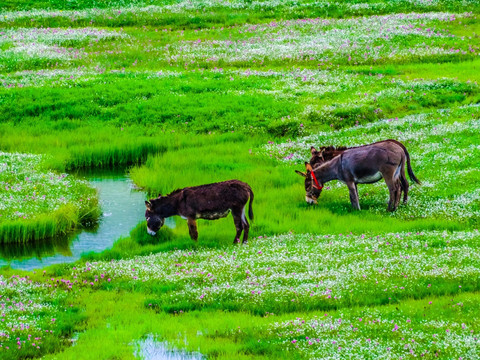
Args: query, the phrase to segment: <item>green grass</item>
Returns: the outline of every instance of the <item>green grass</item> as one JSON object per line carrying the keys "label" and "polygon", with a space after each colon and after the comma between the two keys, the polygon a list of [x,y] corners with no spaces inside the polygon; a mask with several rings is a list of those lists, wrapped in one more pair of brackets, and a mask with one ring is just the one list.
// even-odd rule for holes
{"label": "green grass", "polygon": [[[138,125],[129,136],[142,135],[152,135],[156,132],[173,128],[205,132],[219,130],[248,128],[248,126],[265,127],[269,121],[288,115],[298,108],[295,105],[280,101],[269,95],[259,96],[253,91],[269,86],[259,79],[239,79],[236,84],[244,91],[249,91],[251,94],[231,94],[231,80],[222,74],[182,74],[164,77],[146,73],[130,73],[123,75],[105,75],[101,82],[95,81],[80,83],[73,87],[2,89],[0,96],[3,106],[2,122],[14,125],[28,124],[31,128],[29,132],[38,133],[44,131],[47,125],[49,131],[63,132],[80,130],[86,125],[90,132],[98,132],[100,125],[106,123],[119,128]],[[57,101],[60,96],[63,101]]]}
{"label": "green grass", "polygon": [[75,211],[74,206],[65,206],[61,209],[53,213],[38,215],[29,220],[12,220],[0,222],[0,238],[2,243],[24,243],[33,241],[37,241],[67,233],[75,228],[81,227],[81,214]]}

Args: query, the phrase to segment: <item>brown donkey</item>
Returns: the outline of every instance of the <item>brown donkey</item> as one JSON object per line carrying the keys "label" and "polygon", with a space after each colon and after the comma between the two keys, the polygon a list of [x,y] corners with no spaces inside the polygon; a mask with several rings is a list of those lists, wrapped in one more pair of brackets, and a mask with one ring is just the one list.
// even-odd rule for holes
{"label": "brown donkey", "polygon": [[336,149],[332,147],[323,148],[319,157],[314,148],[310,149],[315,157],[310,160],[317,164],[314,169],[310,163],[306,163],[306,173],[295,171],[305,177],[306,202],[316,203],[324,184],[332,180],[339,180],[345,183],[349,189],[351,204],[356,209],[360,209],[357,188],[357,184],[374,183],[384,178],[390,193],[390,198],[388,206],[388,211],[395,211],[399,203],[402,190],[405,192],[404,201],[408,200],[408,183],[405,176],[405,164],[406,162],[409,175],[412,180],[419,184],[421,183],[415,176],[410,164],[410,156],[404,145],[395,140],[387,140],[358,147]]}
{"label": "brown donkey", "polygon": [[[412,171],[410,164],[410,159],[409,154],[405,146],[400,142],[396,140],[392,139],[388,139],[369,144],[356,147],[345,147],[323,146],[317,150],[312,145],[311,150],[311,154],[312,156],[309,162],[313,169],[320,165],[332,159],[337,156],[342,154],[345,150],[350,149],[362,147],[372,145],[381,145],[384,143],[394,143],[402,147],[405,153],[407,160],[407,168],[409,172],[409,176],[416,182],[419,183]],[[403,202],[407,204],[408,198],[408,194],[409,184],[406,178],[404,171],[402,171],[399,178],[401,187],[401,191],[404,191],[403,198]]]}
{"label": "brown donkey", "polygon": [[231,212],[233,217],[236,229],[236,234],[234,243],[239,243],[241,234],[243,230],[243,244],[247,243],[249,230],[249,225],[245,213],[246,204],[250,199],[249,208],[249,218],[253,220],[252,202],[254,198],[253,192],[249,185],[238,180],[227,181],[176,190],[166,196],[159,195],[158,199],[153,199],[144,202],[147,209],[145,215],[147,222],[147,230],[150,235],[155,235],[158,230],[163,226],[165,218],[172,216],[178,215],[187,220],[188,224],[190,237],[197,242],[198,235],[196,219],[204,219],[213,220],[225,217]]}

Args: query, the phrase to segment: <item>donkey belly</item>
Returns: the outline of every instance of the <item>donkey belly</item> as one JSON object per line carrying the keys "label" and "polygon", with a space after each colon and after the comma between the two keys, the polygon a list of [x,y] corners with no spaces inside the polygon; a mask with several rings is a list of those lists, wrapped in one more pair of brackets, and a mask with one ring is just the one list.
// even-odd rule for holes
{"label": "donkey belly", "polygon": [[375,172],[377,173],[369,174],[365,174],[362,176],[357,178],[356,176],[355,178],[355,182],[358,183],[365,184],[374,183],[378,181],[383,177],[381,173],[379,172]]}
{"label": "donkey belly", "polygon": [[225,210],[227,211],[221,210],[223,211],[211,211],[199,213],[197,213],[196,217],[198,218],[210,220],[213,220],[225,217],[229,214],[231,210],[229,209]]}

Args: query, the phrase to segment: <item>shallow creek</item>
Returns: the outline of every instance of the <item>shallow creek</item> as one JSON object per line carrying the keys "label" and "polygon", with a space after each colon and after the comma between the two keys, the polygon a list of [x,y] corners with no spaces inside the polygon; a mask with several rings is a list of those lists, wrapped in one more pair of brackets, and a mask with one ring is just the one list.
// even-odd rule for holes
{"label": "shallow creek", "polygon": [[178,350],[172,349],[168,342],[164,341],[157,341],[150,333],[146,338],[140,340],[135,343],[136,350],[134,352],[135,357],[147,360],[199,360],[206,359],[198,352],[189,352],[182,350]]}
{"label": "shallow creek", "polygon": [[93,228],[85,229],[59,237],[29,244],[8,244],[0,246],[0,266],[10,265],[12,268],[30,270],[53,264],[73,262],[80,258],[82,253],[91,252],[99,252],[112,246],[115,241],[122,236],[126,236],[140,221],[144,220],[145,207],[144,206],[145,194],[135,189],[131,181],[124,172],[98,171],[91,173],[78,174],[77,176],[84,177],[98,190],[102,214],[99,224]]}

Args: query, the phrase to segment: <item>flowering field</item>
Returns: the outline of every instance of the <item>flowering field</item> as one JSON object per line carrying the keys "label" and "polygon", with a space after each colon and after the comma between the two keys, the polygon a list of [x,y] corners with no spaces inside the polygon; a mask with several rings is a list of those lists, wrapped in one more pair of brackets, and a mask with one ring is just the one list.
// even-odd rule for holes
{"label": "flowering field", "polygon": [[95,221],[98,215],[97,204],[98,200],[96,191],[88,185],[86,181],[79,180],[71,176],[42,170],[41,166],[42,156],[26,154],[0,152],[0,243],[21,242],[36,240],[65,232],[78,224]]}
{"label": "flowering field", "polygon": [[[131,179],[153,197],[183,187],[236,178],[250,183],[255,195],[249,246],[233,247],[234,229],[233,220],[199,221],[199,242],[190,241],[185,221],[176,219],[174,228],[163,228],[155,238],[148,235],[143,222],[101,254],[86,253],[80,261],[30,272],[2,269],[0,273],[0,358],[91,359],[133,359],[138,344],[155,342],[220,359],[424,358],[471,359],[480,357],[479,331],[480,271],[479,245],[480,193],[480,86],[480,4],[475,0],[227,1],[112,0],[108,1],[8,0],[0,11],[0,233],[0,242],[43,238],[96,218],[98,196],[86,183],[66,174],[75,168],[128,167]],[[306,205],[303,181],[293,170],[303,170],[312,146],[356,146],[389,138],[403,142],[410,153],[413,171],[423,184],[410,186],[409,201],[393,213],[386,212],[388,192],[384,181],[359,187],[361,211],[352,210],[344,183],[328,182],[317,205]]]}
{"label": "flowering field", "polygon": [[67,341],[61,337],[62,319],[64,312],[71,312],[64,303],[67,294],[62,291],[57,291],[57,285],[40,284],[27,277],[14,276],[7,278],[0,276],[0,287],[2,291],[0,297],[1,316],[0,329],[0,351],[3,359],[16,359],[17,354],[27,357],[38,356],[50,352]]}
{"label": "flowering field", "polygon": [[[162,253],[125,260],[89,263],[73,271],[72,278],[86,278],[88,282],[107,282],[122,280],[168,284],[174,290],[154,300],[148,306],[160,307],[169,312],[205,308],[217,308],[219,303],[234,310],[250,310],[261,315],[266,312],[277,313],[307,309],[335,309],[354,306],[396,303],[403,299],[463,291],[476,290],[480,286],[478,246],[479,232],[432,232],[422,233],[400,233],[371,236],[363,234],[359,236],[347,235],[285,235],[255,239],[255,244],[249,247],[207,250],[193,252],[186,250]],[[319,257],[327,261],[319,265]]]}

